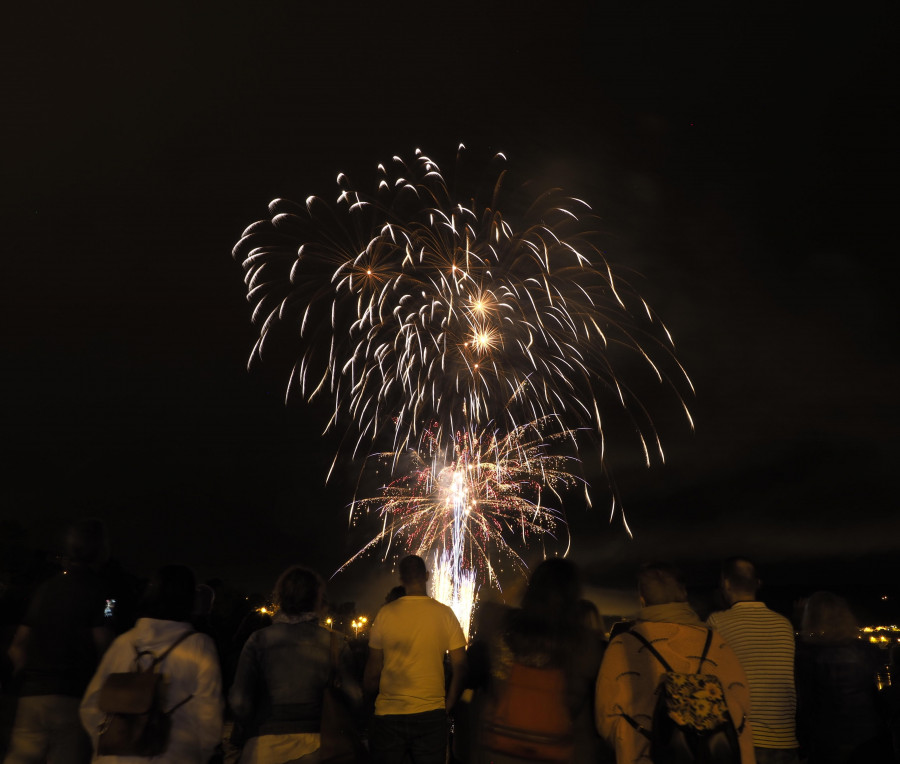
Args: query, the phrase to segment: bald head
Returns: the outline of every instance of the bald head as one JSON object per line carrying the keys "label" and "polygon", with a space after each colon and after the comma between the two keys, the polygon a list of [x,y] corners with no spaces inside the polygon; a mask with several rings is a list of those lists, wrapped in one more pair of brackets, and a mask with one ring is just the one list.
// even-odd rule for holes
{"label": "bald head", "polygon": [[733,557],[724,561],[722,569],[722,587],[727,599],[732,602],[739,601],[754,600],[761,585],[755,565],[751,560],[743,557]]}

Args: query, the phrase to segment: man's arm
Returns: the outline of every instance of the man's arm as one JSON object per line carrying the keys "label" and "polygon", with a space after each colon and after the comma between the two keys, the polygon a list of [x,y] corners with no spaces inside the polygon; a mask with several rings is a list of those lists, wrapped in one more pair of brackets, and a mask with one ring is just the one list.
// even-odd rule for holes
{"label": "man's arm", "polygon": [[463,691],[467,670],[466,652],[465,647],[449,650],[449,654],[451,673],[451,679],[445,701],[447,713],[451,712]]}
{"label": "man's arm", "polygon": [[373,696],[378,695],[380,678],[384,663],[384,651],[380,649],[369,647],[369,655],[364,672],[363,683],[363,688],[366,694]]}

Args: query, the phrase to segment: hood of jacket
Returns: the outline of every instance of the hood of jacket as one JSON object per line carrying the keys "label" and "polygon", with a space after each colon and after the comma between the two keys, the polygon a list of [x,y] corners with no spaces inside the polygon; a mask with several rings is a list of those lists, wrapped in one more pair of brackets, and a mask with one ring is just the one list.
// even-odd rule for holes
{"label": "hood of jacket", "polygon": [[125,635],[141,651],[147,650],[158,656],[172,645],[179,637],[188,632],[195,631],[190,623],[139,617],[133,629]]}
{"label": "hood of jacket", "polygon": [[673,602],[664,604],[643,607],[637,617],[638,621],[662,622],[701,627],[705,626],[687,602]]}

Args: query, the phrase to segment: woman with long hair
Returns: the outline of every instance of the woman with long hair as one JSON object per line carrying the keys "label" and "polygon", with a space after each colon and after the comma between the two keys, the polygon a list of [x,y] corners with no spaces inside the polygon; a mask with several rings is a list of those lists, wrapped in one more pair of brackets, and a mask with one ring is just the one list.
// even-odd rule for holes
{"label": "woman with long hair", "polygon": [[847,601],[837,594],[821,591],[809,596],[804,605],[797,656],[798,733],[802,747],[807,751],[809,764],[867,764],[893,761],[876,683],[876,673],[885,660],[873,646],[861,640],[858,624]]}
{"label": "woman with long hair", "polygon": [[497,762],[538,761],[595,762],[601,760],[601,741],[593,726],[592,701],[602,653],[600,644],[585,626],[579,603],[581,598],[581,579],[577,566],[563,558],[551,558],[540,564],[533,572],[520,609],[510,611],[491,652],[490,687],[486,696],[481,744],[481,760]]}

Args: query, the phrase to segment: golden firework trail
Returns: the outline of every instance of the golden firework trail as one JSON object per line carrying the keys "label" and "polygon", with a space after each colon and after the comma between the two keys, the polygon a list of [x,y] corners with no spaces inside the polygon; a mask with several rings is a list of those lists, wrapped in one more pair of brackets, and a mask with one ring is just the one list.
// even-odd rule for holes
{"label": "golden firework trail", "polygon": [[452,194],[437,164],[419,151],[410,165],[395,156],[390,171],[379,164],[377,190],[369,196],[355,189],[343,173],[338,175],[339,194],[334,206],[312,195],[304,205],[278,198],[269,205],[270,217],[248,227],[232,252],[242,264],[259,336],[250,358],[263,357],[269,337],[297,342],[298,357],[287,386],[287,396],[296,390],[309,400],[326,393],[334,403],[330,427],[344,421],[355,434],[354,455],[363,444],[390,441],[391,452],[417,447],[424,428],[437,421],[437,440],[450,442],[456,431],[493,422],[503,432],[553,414],[572,426],[589,426],[599,439],[601,455],[605,444],[601,397],[611,394],[632,418],[647,464],[653,451],[664,452],[648,412],[613,366],[613,357],[627,353],[640,360],[658,381],[668,383],[691,418],[676,382],[691,383],[672,352],[671,336],[645,301],[609,264],[596,242],[595,219],[586,203],[552,188],[537,195],[513,220],[499,210],[506,170],[501,171],[486,203]]}
{"label": "golden firework trail", "polygon": [[378,497],[354,500],[350,516],[378,514],[383,528],[353,559],[384,541],[423,553],[437,548],[441,564],[449,569],[457,602],[464,598],[465,571],[480,571],[484,581],[495,580],[491,549],[522,563],[506,539],[552,535],[564,522],[562,513],[543,504],[543,492],[573,485],[576,461],[552,454],[547,445],[558,440],[576,444],[576,433],[592,432],[601,469],[605,469],[605,413],[611,400],[630,417],[648,467],[654,451],[664,460],[662,445],[648,412],[619,370],[634,374],[633,358],[677,397],[690,422],[690,413],[679,389],[694,389],[674,353],[670,334],[653,311],[600,250],[595,216],[586,203],[553,187],[529,196],[517,191],[508,213],[502,211],[507,173],[503,154],[494,157],[500,167],[486,197],[458,193],[448,185],[437,163],[417,150],[411,163],[395,156],[388,167],[379,164],[374,192],[360,192],[343,173],[337,175],[338,194],[334,204],[312,195],[302,204],[280,198],[270,203],[268,217],[249,226],[232,251],[242,268],[259,335],[249,361],[263,357],[269,343],[295,343],[296,357],[285,394],[329,398],[333,408],[328,427],[346,426],[353,456],[375,444],[392,475]]}
{"label": "golden firework trail", "polygon": [[[547,432],[551,420],[528,423],[502,436],[488,431],[459,433],[449,451],[439,447],[433,437],[425,437],[423,449],[406,453],[400,461],[402,474],[384,486],[377,497],[355,499],[350,510],[357,514],[378,516],[383,529],[345,565],[352,562],[383,542],[396,543],[421,555],[434,548],[447,549],[452,556],[465,562],[463,567],[482,571],[487,581],[497,578],[492,561],[498,552],[521,571],[525,565],[508,540],[520,537],[524,543],[543,535],[554,534],[566,524],[560,510],[546,504],[547,493],[560,502],[561,493],[584,482],[573,472],[580,466],[576,457],[550,453],[551,444],[572,435],[568,430]],[[395,453],[381,453],[370,458],[389,464],[398,460]]]}
{"label": "golden firework trail", "polygon": [[450,452],[440,449],[431,429],[426,431],[421,450],[407,453],[400,459],[393,453],[375,454],[372,458],[389,466],[399,461],[402,475],[381,488],[378,496],[354,500],[351,509],[352,514],[379,518],[382,530],[345,564],[342,569],[379,545],[388,550],[395,545],[425,557],[435,549],[431,576],[433,596],[453,608],[467,634],[479,578],[487,583],[497,583],[496,559],[508,560],[517,572],[525,573],[525,564],[510,542],[518,537],[524,546],[534,539],[567,530],[561,510],[547,504],[547,493],[560,504],[563,492],[584,482],[573,472],[579,465],[577,458],[550,452],[556,441],[572,439],[574,432],[553,429],[559,424],[554,417],[520,426],[503,436],[489,431],[458,433]]}

